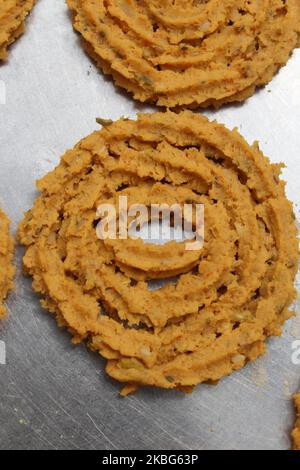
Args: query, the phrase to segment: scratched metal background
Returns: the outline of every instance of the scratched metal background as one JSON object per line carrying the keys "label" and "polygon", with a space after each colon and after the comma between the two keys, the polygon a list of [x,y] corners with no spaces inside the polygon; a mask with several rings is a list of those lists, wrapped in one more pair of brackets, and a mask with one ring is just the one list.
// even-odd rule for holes
{"label": "scratched metal background", "polygon": [[[8,300],[9,318],[0,325],[0,339],[7,345],[7,364],[0,366],[0,449],[234,449],[286,449],[290,448],[289,433],[294,419],[291,396],[300,386],[300,368],[291,362],[292,344],[300,335],[300,321],[296,319],[288,323],[282,338],[270,341],[268,355],[221,382],[218,386],[200,386],[192,396],[148,389],[126,399],[118,398],[118,385],[105,375],[102,359],[82,346],[72,347],[67,333],[58,329],[52,317],[40,308],[38,299],[31,289],[30,280],[23,277],[19,270],[22,250],[18,247],[16,259],[18,270],[15,291]],[[131,116],[148,108],[135,103],[123,93],[115,89],[111,81],[103,77],[80,47],[79,39],[72,31],[69,14],[63,0],[39,0],[29,20],[26,34],[11,48],[9,61],[0,67],[0,80],[6,84],[7,104],[0,106],[0,204],[12,219],[14,231],[24,211],[31,207],[35,194],[34,181],[54,167],[62,153],[96,128],[95,116],[117,119],[122,115]],[[299,188],[300,166],[300,51],[297,51],[286,67],[276,77],[271,85],[260,91],[244,105],[227,107],[210,115],[232,127],[237,126],[248,141],[259,140],[264,151],[274,162],[285,161],[287,165],[284,175],[288,182],[287,191],[299,216],[300,193]]]}

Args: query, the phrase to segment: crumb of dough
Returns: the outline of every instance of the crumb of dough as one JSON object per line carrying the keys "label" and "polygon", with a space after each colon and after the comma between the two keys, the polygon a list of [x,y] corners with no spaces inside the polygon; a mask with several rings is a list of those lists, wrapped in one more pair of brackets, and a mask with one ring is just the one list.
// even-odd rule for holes
{"label": "crumb of dough", "polygon": [[[282,326],[293,314],[289,308],[295,297],[294,281],[298,267],[298,243],[292,204],[285,197],[285,184],[280,178],[282,165],[272,164],[260,151],[257,142],[250,147],[236,130],[231,131],[203,116],[187,111],[177,114],[169,111],[165,113],[140,114],[136,121],[123,119],[105,126],[84,139],[62,157],[59,166],[36,183],[40,194],[19,227],[18,238],[27,249],[23,261],[25,272],[33,277],[33,289],[42,296],[42,305],[55,315],[59,326],[67,327],[77,342],[84,340],[107,360],[107,374],[127,385],[124,395],[134,387],[145,385],[191,392],[195,385],[205,382],[214,383],[264,354],[267,337],[280,336]],[[98,239],[95,226],[100,222],[96,211],[100,204],[113,204],[117,211],[120,196],[128,197],[128,206],[139,203],[149,207],[153,204],[203,204],[205,211],[205,240],[202,250],[186,251],[184,242],[171,242],[161,245],[145,243],[142,239]],[[175,281],[153,291],[148,288],[149,281],[174,278]]]}
{"label": "crumb of dough", "polygon": [[35,0],[0,0],[0,61],[6,59],[8,55],[8,47],[24,32],[25,28],[25,20],[28,15],[35,4]]}
{"label": "crumb of dough", "polygon": [[125,385],[120,392],[120,394],[122,397],[126,397],[131,394],[136,393],[139,388],[139,384],[129,383]]}
{"label": "crumb of dough", "polygon": [[300,30],[300,0],[211,0],[204,1],[186,0],[149,0],[145,1],[131,0],[66,0],[73,13],[73,26],[82,36],[84,47],[104,73],[112,76],[116,84],[130,92],[136,100],[155,103],[169,108],[182,107],[218,107],[225,103],[243,101],[252,95],[256,88],[269,83],[280,67],[286,64],[293,50],[299,46]]}
{"label": "crumb of dough", "polygon": [[0,318],[4,317],[6,311],[3,302],[7,296],[8,292],[13,288],[13,284],[12,280],[14,275],[15,270],[12,264],[13,252],[13,241],[9,233],[9,221],[3,212],[0,209]]}
{"label": "crumb of dough", "polygon": [[298,394],[294,396],[294,400],[296,409],[297,417],[294,430],[292,432],[293,446],[294,450],[300,450],[300,394]]}

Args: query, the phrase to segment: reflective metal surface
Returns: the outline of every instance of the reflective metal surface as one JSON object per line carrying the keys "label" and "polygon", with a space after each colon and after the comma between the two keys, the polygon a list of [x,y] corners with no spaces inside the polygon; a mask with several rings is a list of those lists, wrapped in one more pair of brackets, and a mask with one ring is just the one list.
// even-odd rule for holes
{"label": "reflective metal surface", "polygon": [[[22,249],[18,247],[16,261],[18,268],[15,291],[8,299],[9,318],[0,324],[0,339],[6,343],[7,365],[0,365],[0,448],[25,449],[205,449],[286,449],[290,447],[289,434],[294,419],[291,396],[300,386],[300,366],[292,364],[292,343],[300,337],[300,319],[294,319],[287,324],[282,338],[271,340],[265,357],[220,382],[217,386],[200,385],[191,397],[179,393],[146,389],[126,399],[118,398],[119,385],[107,377],[103,369],[104,361],[83,346],[72,347],[68,333],[58,329],[53,318],[40,308],[37,296],[32,292],[30,280],[25,278],[20,271]],[[63,152],[98,127],[95,121],[96,116],[115,119],[123,115],[133,117],[136,113],[150,108],[135,103],[125,94],[115,88],[110,79],[104,78],[81,48],[79,39],[72,30],[69,13],[63,0],[39,0],[27,24],[26,34],[11,48],[8,62],[0,67],[0,82],[6,86],[6,104],[0,104],[0,203],[12,220],[14,232],[24,211],[31,207],[35,196],[35,181],[55,166]],[[300,172],[300,51],[296,51],[286,68],[281,70],[272,83],[241,106],[230,106],[208,114],[231,128],[237,126],[248,141],[259,140],[262,150],[275,162],[284,161],[288,167],[284,170],[288,195],[295,203],[295,209],[298,217],[300,208],[299,176]]]}

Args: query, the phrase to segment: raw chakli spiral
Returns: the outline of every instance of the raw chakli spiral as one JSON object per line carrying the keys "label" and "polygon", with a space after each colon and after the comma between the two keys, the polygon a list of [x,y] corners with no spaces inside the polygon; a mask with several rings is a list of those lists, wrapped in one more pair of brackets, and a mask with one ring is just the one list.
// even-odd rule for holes
{"label": "raw chakli spiral", "polygon": [[[41,194],[19,227],[19,240],[27,247],[24,259],[25,271],[33,277],[33,288],[43,296],[42,305],[56,315],[59,326],[67,326],[76,341],[87,340],[90,347],[106,358],[108,375],[126,384],[123,395],[133,391],[141,384],[190,392],[195,385],[205,381],[216,381],[264,353],[266,337],[281,334],[281,327],[292,314],[288,309],[295,296],[294,281],[298,263],[298,245],[292,205],[285,197],[284,184],[279,178],[281,165],[271,163],[260,151],[257,144],[250,147],[239,134],[189,111],[178,114],[170,112],[139,115],[137,121],[123,119],[107,125],[83,140],[63,156],[57,168],[37,183]],[[98,221],[95,210],[103,203],[118,204],[119,196],[128,196],[128,204],[201,203],[205,205],[205,242],[202,250],[191,252],[185,251],[185,243],[170,242],[162,246],[146,243],[142,240],[99,240],[95,228]],[[153,291],[149,289],[149,280],[168,279],[177,275],[177,280]]]}
{"label": "raw chakli spiral", "polygon": [[300,393],[294,397],[295,404],[297,416],[296,425],[295,423],[295,428],[292,433],[292,437],[294,446],[294,450],[300,450]]}
{"label": "raw chakli spiral", "polygon": [[24,23],[27,16],[29,14],[35,3],[35,0],[0,0],[0,60],[3,60],[7,58],[7,50],[8,46],[16,40],[24,31]]}
{"label": "raw chakli spiral", "polygon": [[81,33],[87,52],[91,55],[106,74],[112,75],[117,85],[130,91],[136,100],[155,102],[159,105],[168,107],[185,106],[219,106],[226,102],[243,101],[254,93],[256,87],[264,85],[270,81],[279,68],[285,64],[294,48],[299,46],[300,28],[300,0],[131,0],[66,0],[74,15],[74,28]]}
{"label": "raw chakli spiral", "polygon": [[0,319],[5,315],[5,308],[3,303],[9,291],[13,288],[13,284],[12,280],[14,273],[15,269],[12,265],[13,251],[13,241],[10,236],[9,231],[9,221],[3,212],[0,209]]}

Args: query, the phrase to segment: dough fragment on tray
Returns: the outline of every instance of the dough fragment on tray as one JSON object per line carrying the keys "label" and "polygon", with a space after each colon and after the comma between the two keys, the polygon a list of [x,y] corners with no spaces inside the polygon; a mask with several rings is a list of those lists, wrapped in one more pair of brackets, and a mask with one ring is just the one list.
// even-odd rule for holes
{"label": "dough fragment on tray", "polygon": [[294,450],[300,450],[300,393],[296,395],[295,394],[294,398],[296,410],[297,418],[295,425],[295,427],[292,433],[293,445]]}
{"label": "dough fragment on tray", "polygon": [[9,227],[10,223],[4,213],[0,209],[0,320],[5,314],[5,308],[3,302],[7,296],[8,292],[13,288],[13,283],[12,281],[15,270],[12,265],[13,251],[13,241],[11,237],[10,238]]}
{"label": "dough fragment on tray", "polygon": [[29,14],[35,3],[35,0],[0,0],[0,61],[6,59],[8,54],[7,49],[25,30],[25,20],[28,14]]}
{"label": "dough fragment on tray", "polygon": [[[124,394],[134,391],[138,386],[147,385],[190,392],[198,383],[218,380],[264,354],[267,337],[281,335],[282,324],[294,314],[288,309],[295,297],[294,281],[298,264],[298,242],[292,205],[285,196],[285,184],[280,179],[281,165],[271,163],[261,152],[257,144],[248,145],[236,130],[232,131],[188,110],[178,114],[170,112],[139,115],[136,121],[122,119],[114,123],[109,123],[77,144],[74,149],[66,152],[57,168],[37,183],[40,195],[20,225],[18,235],[21,243],[25,245],[24,269],[33,279],[33,289],[43,296],[42,305],[55,315],[59,325],[68,327],[76,342],[86,340],[91,348],[107,359],[107,373],[125,385]],[[96,211],[100,203],[118,204],[119,196],[128,196],[128,206],[134,203],[149,205],[153,203],[205,204],[205,241],[202,251],[186,252],[183,243],[170,242],[162,246],[145,243],[141,240],[101,240],[97,238],[95,226],[99,222]],[[157,290],[149,290],[148,281],[177,276],[176,283],[169,283]]]}
{"label": "dough fragment on tray", "polygon": [[78,0],[66,0],[74,15],[73,26],[82,36],[86,50],[104,72],[112,76],[117,85],[132,93],[136,100],[152,102],[169,108],[180,107],[213,106],[218,107],[224,103],[243,101],[253,94],[256,88],[269,82],[280,68],[285,65],[294,49],[299,46],[300,28],[300,0],[210,0],[206,1],[184,0]]}

